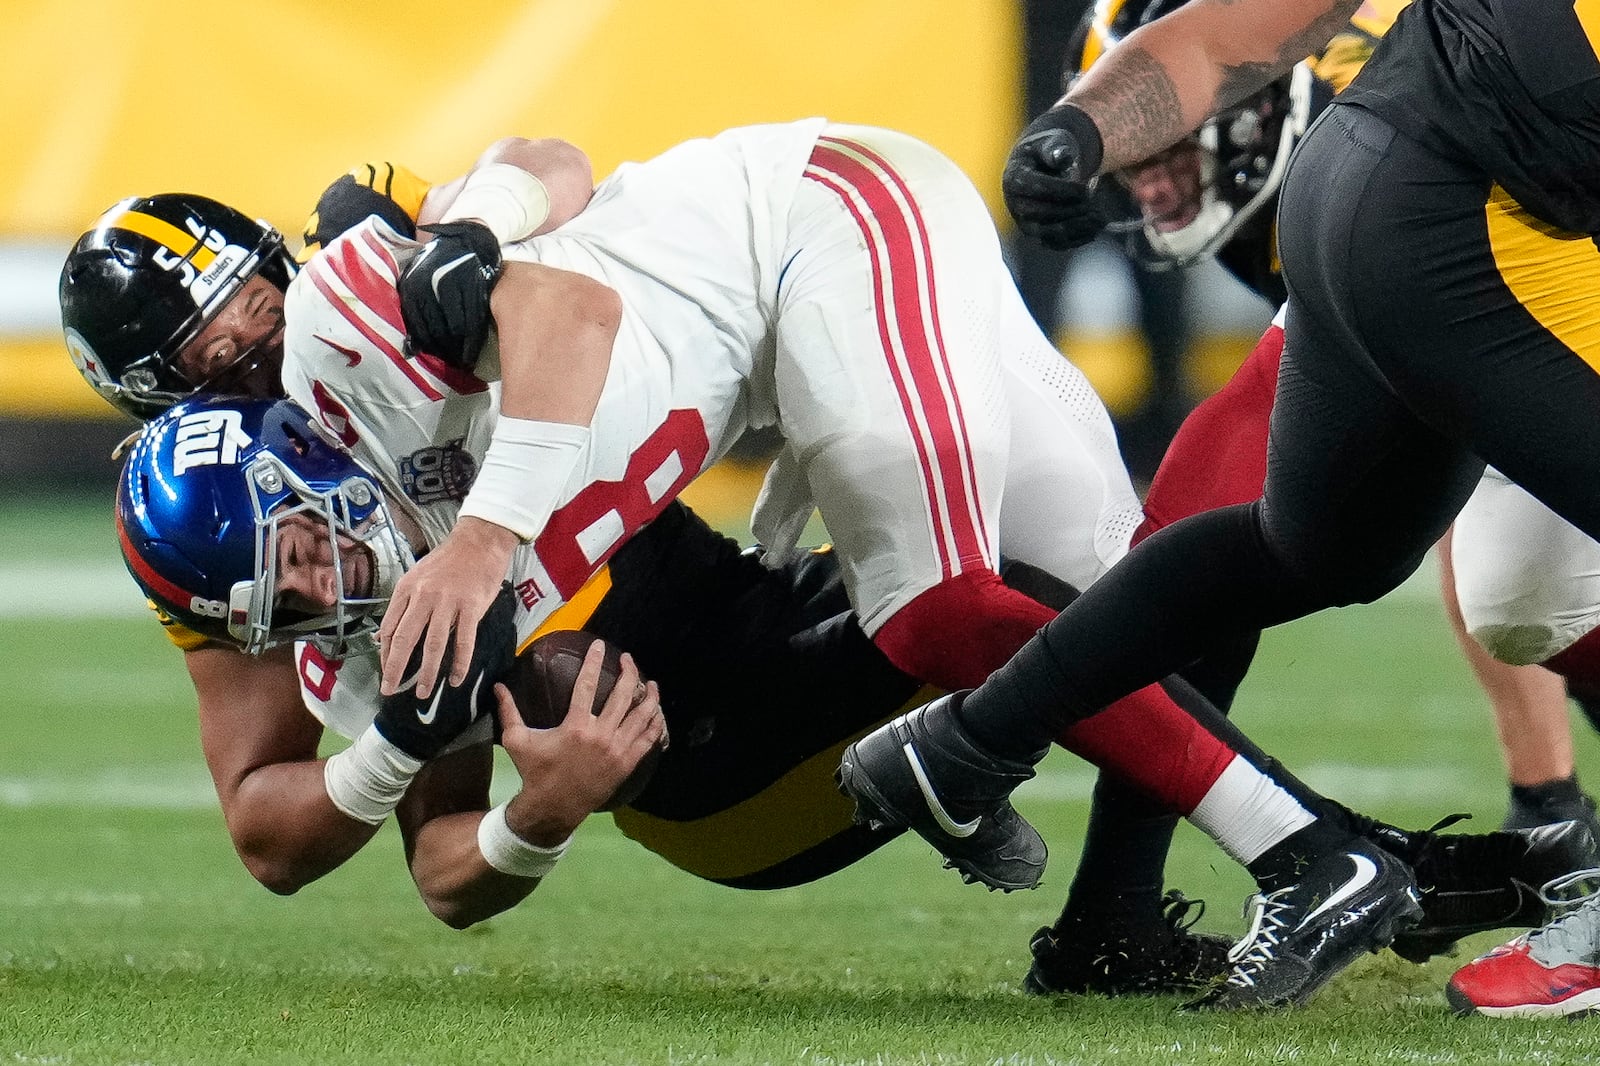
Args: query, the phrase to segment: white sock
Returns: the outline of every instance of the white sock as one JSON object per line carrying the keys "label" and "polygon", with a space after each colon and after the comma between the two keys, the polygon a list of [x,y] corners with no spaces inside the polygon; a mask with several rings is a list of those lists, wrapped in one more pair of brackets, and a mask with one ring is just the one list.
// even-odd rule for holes
{"label": "white sock", "polygon": [[1188,817],[1189,821],[1213,838],[1226,853],[1243,865],[1251,862],[1271,847],[1317,819],[1294,797],[1242,756],[1236,754]]}

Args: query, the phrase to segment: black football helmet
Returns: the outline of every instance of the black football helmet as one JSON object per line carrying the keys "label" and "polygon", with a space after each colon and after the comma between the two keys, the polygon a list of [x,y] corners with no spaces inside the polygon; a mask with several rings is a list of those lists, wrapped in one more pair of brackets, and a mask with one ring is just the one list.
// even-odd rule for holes
{"label": "black football helmet", "polygon": [[[141,420],[151,418],[207,384],[183,376],[174,358],[223,308],[244,283],[258,274],[285,290],[297,268],[278,231],[215,200],[193,194],[162,194],[149,197],[130,197],[115,204],[77,241],[66,259],[60,279],[59,299],[67,348],[81,375],[111,404]],[[260,360],[264,354],[254,349],[241,353],[240,360]]]}
{"label": "black football helmet", "polygon": [[[1102,181],[1099,186],[1103,209],[1112,221],[1108,229],[1124,237],[1130,254],[1156,268],[1184,265],[1218,251],[1258,216],[1270,220],[1271,211],[1261,212],[1275,201],[1293,148],[1323,99],[1315,102],[1317,84],[1307,63],[1301,62],[1292,72],[1241,102],[1210,117],[1188,142],[1198,149],[1200,201],[1196,215],[1182,227],[1159,226],[1160,219],[1148,219],[1127,188],[1118,181]],[[1096,0],[1076,28],[1067,52],[1063,84],[1068,87],[1098,59],[1136,29],[1180,7],[1186,0]]]}

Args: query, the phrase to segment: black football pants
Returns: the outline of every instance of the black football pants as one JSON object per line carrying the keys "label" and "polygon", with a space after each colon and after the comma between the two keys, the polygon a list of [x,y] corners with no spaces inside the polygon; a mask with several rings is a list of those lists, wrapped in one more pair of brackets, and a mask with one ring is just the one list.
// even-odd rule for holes
{"label": "black football pants", "polygon": [[1291,166],[1280,209],[1280,243],[1290,295],[1286,345],[1272,419],[1264,497],[1252,504],[1213,511],[1176,523],[1145,540],[968,699],[962,715],[981,739],[1013,758],[1035,750],[1068,723],[1190,663],[1213,643],[1329,607],[1375,600],[1408,577],[1469,497],[1487,460],[1590,535],[1600,535],[1600,373],[1600,280],[1600,251],[1588,237],[1559,233],[1528,219],[1480,171],[1407,139],[1370,111],[1336,103],[1312,127]]}

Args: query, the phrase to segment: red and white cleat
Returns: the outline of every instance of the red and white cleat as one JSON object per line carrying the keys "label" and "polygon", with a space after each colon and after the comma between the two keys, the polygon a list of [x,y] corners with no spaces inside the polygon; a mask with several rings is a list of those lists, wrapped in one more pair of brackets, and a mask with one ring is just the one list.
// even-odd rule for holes
{"label": "red and white cleat", "polygon": [[1562,899],[1557,893],[1600,878],[1600,870],[1584,870],[1548,883],[1540,892],[1560,912],[1543,926],[1490,951],[1459,969],[1446,985],[1446,997],[1452,1009],[1459,1015],[1480,1014],[1492,1017],[1553,1017],[1578,1015],[1600,1011],[1600,890]]}

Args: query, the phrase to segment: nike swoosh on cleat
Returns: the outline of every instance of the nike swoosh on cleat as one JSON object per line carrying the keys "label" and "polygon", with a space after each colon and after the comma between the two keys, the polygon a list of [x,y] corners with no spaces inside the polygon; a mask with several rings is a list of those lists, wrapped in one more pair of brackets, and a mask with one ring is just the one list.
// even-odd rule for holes
{"label": "nike swoosh on cleat", "polygon": [[1318,916],[1336,906],[1364,888],[1374,880],[1377,874],[1376,864],[1367,856],[1356,854],[1346,855],[1356,866],[1356,873],[1342,885],[1300,922],[1296,929],[1302,928]]}
{"label": "nike swoosh on cleat", "polygon": [[945,833],[958,838],[971,837],[978,829],[982,820],[981,815],[967,822],[958,823],[948,813],[937,796],[912,744],[908,742],[903,745],[903,751],[919,788],[936,822]]}
{"label": "nike swoosh on cleat", "polygon": [[442,695],[446,687],[444,680],[440,679],[436,684],[435,694],[426,712],[418,710],[417,715],[419,722],[424,726],[431,725],[435,718]]}
{"label": "nike swoosh on cleat", "polygon": [[465,253],[434,271],[432,275],[432,289],[436,298],[442,299],[439,289],[440,282],[447,274],[457,267],[474,259],[472,253]]}

